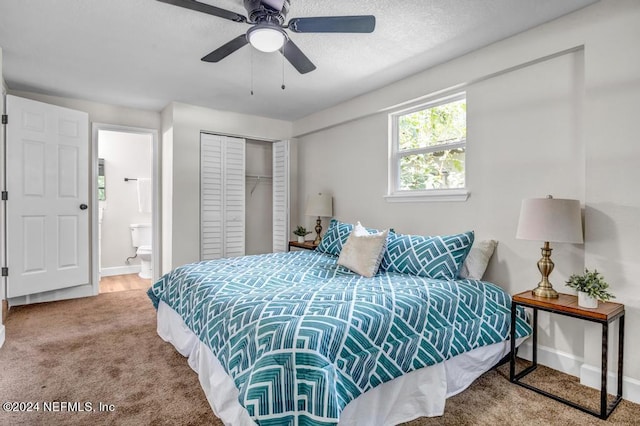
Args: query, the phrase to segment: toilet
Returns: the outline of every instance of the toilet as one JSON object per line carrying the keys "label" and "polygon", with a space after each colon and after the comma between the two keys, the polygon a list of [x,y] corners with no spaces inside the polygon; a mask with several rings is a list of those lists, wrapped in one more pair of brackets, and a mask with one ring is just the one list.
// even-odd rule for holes
{"label": "toilet", "polygon": [[136,255],[140,258],[141,264],[141,269],[138,275],[142,278],[147,279],[152,279],[152,233],[151,224],[131,224],[130,227],[133,247],[137,248]]}

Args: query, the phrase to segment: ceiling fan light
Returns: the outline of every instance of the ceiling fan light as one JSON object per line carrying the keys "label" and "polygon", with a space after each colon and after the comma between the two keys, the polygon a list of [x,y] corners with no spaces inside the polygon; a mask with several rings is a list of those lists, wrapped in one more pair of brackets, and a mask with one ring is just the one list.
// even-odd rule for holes
{"label": "ceiling fan light", "polygon": [[274,52],[282,47],[286,39],[286,37],[283,31],[277,28],[269,27],[252,27],[248,33],[248,38],[251,45],[257,49],[264,52]]}

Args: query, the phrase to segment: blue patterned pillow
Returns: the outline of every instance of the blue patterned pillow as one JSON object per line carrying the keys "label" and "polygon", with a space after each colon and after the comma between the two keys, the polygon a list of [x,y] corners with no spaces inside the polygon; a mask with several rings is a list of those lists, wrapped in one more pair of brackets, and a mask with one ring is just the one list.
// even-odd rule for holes
{"label": "blue patterned pillow", "polygon": [[455,279],[474,241],[474,231],[446,236],[430,236],[407,235],[390,233],[387,242],[387,247],[381,265],[381,270],[428,277],[436,279]]}
{"label": "blue patterned pillow", "polygon": [[[325,253],[339,256],[343,247],[354,228],[354,224],[344,223],[332,218],[327,230],[323,236],[320,244],[316,248],[316,250]],[[371,228],[364,228],[371,234],[380,232],[379,230]],[[393,232],[392,228],[389,232]]]}
{"label": "blue patterned pillow", "polygon": [[323,237],[320,244],[316,248],[316,250],[325,253],[339,256],[343,246],[347,240],[353,228],[353,224],[343,223],[336,219],[332,218],[328,228]]}

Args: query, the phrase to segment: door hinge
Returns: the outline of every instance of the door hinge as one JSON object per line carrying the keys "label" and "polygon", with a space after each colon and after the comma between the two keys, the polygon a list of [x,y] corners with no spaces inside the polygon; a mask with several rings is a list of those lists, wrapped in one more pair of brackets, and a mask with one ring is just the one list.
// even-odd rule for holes
{"label": "door hinge", "polygon": [[9,271],[8,267],[2,267],[1,270],[1,276],[6,277],[9,275]]}
{"label": "door hinge", "polygon": [[7,201],[8,199],[8,192],[6,191],[2,191],[1,194],[1,200],[3,201]]}
{"label": "door hinge", "polygon": [[7,123],[8,125],[8,115],[4,114],[2,116],[1,123],[6,125]]}

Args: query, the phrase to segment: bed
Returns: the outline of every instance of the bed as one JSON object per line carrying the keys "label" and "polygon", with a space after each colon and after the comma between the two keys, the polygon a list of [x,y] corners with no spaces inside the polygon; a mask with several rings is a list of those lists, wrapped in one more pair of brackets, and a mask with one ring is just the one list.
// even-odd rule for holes
{"label": "bed", "polygon": [[[367,278],[344,267],[327,242],[324,250],[277,253],[215,260],[184,265],[165,275],[149,289],[149,296],[158,310],[158,333],[165,340],[173,344],[195,370],[212,409],[226,425],[346,425],[395,424],[422,416],[442,415],[446,398],[463,390],[474,380],[497,363],[509,350],[510,296],[495,284],[478,280],[434,278],[401,272],[390,264],[394,258],[390,233],[379,260],[381,265],[373,276]],[[516,333],[519,342],[531,333],[524,311],[519,311]],[[453,261],[456,276],[473,240],[473,235],[461,258]],[[342,234],[340,250],[347,241]]]}

